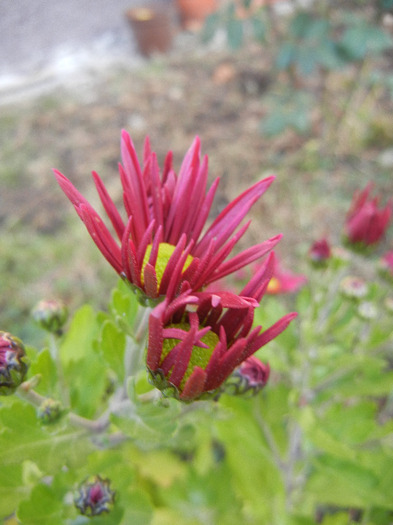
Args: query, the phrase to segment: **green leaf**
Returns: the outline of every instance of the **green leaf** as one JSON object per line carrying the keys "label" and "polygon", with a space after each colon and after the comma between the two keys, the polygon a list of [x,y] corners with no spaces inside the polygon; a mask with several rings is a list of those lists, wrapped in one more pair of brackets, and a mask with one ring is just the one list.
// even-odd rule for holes
{"label": "green leaf", "polygon": [[58,525],[64,522],[62,520],[63,502],[49,485],[39,484],[33,488],[29,500],[23,501],[19,506],[17,514],[18,517],[24,525]]}
{"label": "green leaf", "polygon": [[311,475],[306,487],[307,494],[312,497],[321,504],[328,504],[346,507],[354,507],[363,508],[371,502],[380,502],[384,499],[378,494],[378,477],[370,470],[362,467],[352,462],[345,461],[326,455],[317,458],[314,462],[314,471]]}
{"label": "green leaf", "polygon": [[107,367],[105,363],[100,359],[98,354],[91,352],[91,354],[76,362],[70,363],[65,372],[67,383],[70,387],[70,392],[71,408],[80,415],[87,418],[94,418],[101,412],[104,406],[105,392],[108,385]]}
{"label": "green leaf", "polygon": [[131,403],[126,416],[115,414],[111,414],[111,421],[123,432],[127,435],[145,446],[151,446],[159,442],[164,443],[170,442],[178,426],[178,417],[181,409],[181,405],[176,399],[168,399],[143,402],[139,400],[135,392],[135,381],[130,379],[128,387]]}
{"label": "green leaf", "polygon": [[219,14],[216,12],[214,13],[209,15],[205,20],[201,35],[202,39],[202,41],[206,43],[211,41],[215,35],[218,27],[219,26],[220,18]]}
{"label": "green leaf", "polygon": [[243,42],[243,24],[241,20],[234,18],[228,20],[226,27],[227,36],[229,47],[233,50],[237,50],[242,46]]}
{"label": "green leaf", "polygon": [[134,489],[128,492],[120,501],[120,505],[125,499],[126,505],[124,515],[121,523],[124,525],[132,524],[133,525],[149,525],[153,517],[153,509],[150,500],[146,494],[140,490]]}
{"label": "green leaf", "polygon": [[303,38],[307,33],[313,22],[313,20],[310,14],[304,11],[300,11],[295,15],[291,21],[289,28],[290,34],[297,38]]}
{"label": "green leaf", "polygon": [[7,465],[2,464],[0,471],[0,519],[10,514],[15,511],[20,500],[27,496],[29,488],[23,486],[22,475],[22,463],[17,463],[19,464]]}
{"label": "green leaf", "polygon": [[111,312],[115,319],[115,320],[124,331],[132,335],[133,327],[134,327],[139,307],[137,296],[123,280],[119,280],[117,287],[113,290],[111,302],[109,306]]}
{"label": "green leaf", "polygon": [[124,433],[145,447],[154,446],[158,443],[169,443],[177,427],[177,423],[176,416],[173,411],[160,404],[144,403],[137,406],[134,411],[125,417],[113,414],[111,416],[111,421]]}
{"label": "green leaf", "polygon": [[278,135],[286,129],[287,125],[287,120],[283,114],[274,112],[273,113],[265,117],[261,123],[260,127],[262,133],[269,137],[273,137]]}
{"label": "green leaf", "polygon": [[279,50],[275,61],[275,65],[278,70],[284,70],[288,68],[293,62],[295,58],[296,54],[296,47],[290,41],[284,41]]}
{"label": "green leaf", "polygon": [[0,407],[0,463],[2,467],[21,464],[25,460],[29,460],[37,464],[38,468],[45,472],[50,473],[63,466],[77,463],[85,456],[87,443],[84,438],[85,432],[79,430],[60,433],[58,429],[51,430],[48,426],[41,426],[37,418],[35,407],[16,401],[12,405]]}
{"label": "green leaf", "polygon": [[98,325],[96,320],[96,316],[92,307],[88,305],[84,305],[77,311],[72,320],[72,322],[64,340],[61,345],[60,350],[62,361],[66,364],[72,361],[79,360],[91,349],[93,341],[98,336]]}
{"label": "green leaf", "polygon": [[113,322],[108,320],[103,323],[98,341],[98,348],[103,357],[106,362],[117,375],[120,381],[124,381],[124,356],[126,341],[126,336]]}
{"label": "green leaf", "polygon": [[57,382],[58,378],[56,366],[51,356],[49,349],[46,348],[39,353],[36,358],[31,364],[29,372],[30,376],[38,374],[42,377],[36,389],[37,392],[47,397],[54,397],[57,390]]}
{"label": "green leaf", "polygon": [[265,41],[266,31],[267,33],[267,27],[265,23],[262,19],[261,17],[256,17],[256,16],[252,18],[252,25],[253,35],[256,40],[261,43]]}
{"label": "green leaf", "polygon": [[237,493],[251,513],[256,523],[267,523],[280,522],[280,516],[284,511],[285,490],[280,470],[271,451],[265,442],[263,432],[258,421],[263,421],[265,417],[264,409],[264,403],[255,398],[254,413],[250,415],[250,400],[242,400],[235,398],[224,397],[222,401],[230,414],[225,419],[214,421],[218,436],[224,445],[226,461],[230,469],[232,481]]}

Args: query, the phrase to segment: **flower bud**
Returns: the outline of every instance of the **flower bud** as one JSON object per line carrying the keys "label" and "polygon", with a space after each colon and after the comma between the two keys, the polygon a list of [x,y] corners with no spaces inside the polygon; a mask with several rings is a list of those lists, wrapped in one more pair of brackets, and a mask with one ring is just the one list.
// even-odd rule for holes
{"label": "flower bud", "polygon": [[96,516],[104,512],[110,512],[113,506],[115,497],[115,492],[110,489],[110,480],[101,478],[99,475],[95,475],[86,479],[79,487],[74,498],[74,504],[81,514],[91,517]]}
{"label": "flower bud", "polygon": [[42,300],[37,304],[32,313],[34,319],[39,326],[45,330],[58,335],[61,335],[63,326],[67,320],[68,316],[68,309],[61,301],[53,300]]}
{"label": "flower bud", "polygon": [[27,359],[24,346],[21,340],[4,331],[0,331],[0,395],[11,395],[23,381],[28,369]]}
{"label": "flower bud", "polygon": [[384,236],[392,220],[393,200],[389,201],[383,209],[379,204],[379,196],[371,198],[372,183],[369,183],[362,191],[358,191],[354,194],[350,208],[347,215],[345,226],[345,234],[348,244],[358,248],[365,248],[380,242]]}
{"label": "flower bud", "polygon": [[56,422],[61,416],[63,411],[63,408],[60,402],[49,398],[43,401],[38,410],[38,417],[44,424],[48,424]]}
{"label": "flower bud", "polygon": [[359,299],[363,298],[367,295],[368,291],[368,287],[366,282],[362,279],[355,276],[347,276],[341,281],[340,286],[340,290],[345,297],[353,299]]}
{"label": "flower bud", "polygon": [[312,264],[319,267],[326,265],[331,256],[331,248],[329,242],[324,238],[314,242],[311,246],[309,252],[309,257]]}
{"label": "flower bud", "polygon": [[377,318],[378,316],[378,311],[376,307],[372,302],[368,301],[364,301],[359,304],[357,312],[360,318],[367,321],[370,321]]}
{"label": "flower bud", "polygon": [[254,356],[251,356],[242,363],[233,373],[224,385],[223,389],[226,393],[239,396],[247,394],[251,395],[255,395],[264,388],[267,383],[270,373],[270,368],[269,364],[262,363],[259,359]]}

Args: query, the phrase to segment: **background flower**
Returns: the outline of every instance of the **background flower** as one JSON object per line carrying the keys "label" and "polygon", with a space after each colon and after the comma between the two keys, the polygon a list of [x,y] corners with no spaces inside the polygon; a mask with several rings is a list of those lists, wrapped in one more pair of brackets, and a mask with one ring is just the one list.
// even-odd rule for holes
{"label": "background flower", "polygon": [[392,202],[390,199],[384,208],[379,208],[379,197],[370,198],[370,193],[374,184],[369,183],[364,190],[355,193],[349,210],[347,215],[345,227],[345,234],[349,243],[355,244],[358,243],[368,246],[379,242],[384,235],[391,221],[392,209]]}

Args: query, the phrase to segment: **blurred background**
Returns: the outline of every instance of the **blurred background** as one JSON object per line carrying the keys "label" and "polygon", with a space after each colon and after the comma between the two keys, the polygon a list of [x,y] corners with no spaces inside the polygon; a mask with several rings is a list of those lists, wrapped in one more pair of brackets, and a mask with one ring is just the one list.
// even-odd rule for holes
{"label": "blurred background", "polygon": [[[59,297],[73,309],[87,301],[104,308],[117,278],[98,252],[53,177],[52,168],[60,169],[99,210],[90,175],[91,169],[99,172],[116,202],[121,203],[121,190],[117,172],[121,128],[127,129],[142,155],[144,137],[148,134],[162,164],[166,151],[173,150],[176,170],[195,135],[201,136],[203,152],[209,155],[211,179],[221,177],[220,199],[215,205],[215,214],[233,197],[261,177],[274,173],[278,179],[254,210],[248,242],[259,241],[281,232],[285,235],[278,250],[288,266],[296,266],[303,251],[315,237],[338,235],[353,191],[373,179],[383,193],[392,195],[393,137],[392,104],[393,86],[392,19],[393,1],[263,0],[210,0],[200,12],[203,1],[81,0],[2,1],[0,7],[0,327],[34,343],[38,336],[30,320],[30,311],[41,298]],[[183,4],[191,4],[191,11],[186,15]]]}

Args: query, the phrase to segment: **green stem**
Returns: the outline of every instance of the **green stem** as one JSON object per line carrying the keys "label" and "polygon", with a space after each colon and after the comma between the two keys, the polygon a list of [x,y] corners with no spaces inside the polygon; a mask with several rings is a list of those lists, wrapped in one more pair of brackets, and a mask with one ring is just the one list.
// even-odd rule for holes
{"label": "green stem", "polygon": [[[109,425],[109,410],[96,420],[90,420],[71,412],[68,413],[68,418],[71,424],[75,426],[81,427],[93,433],[100,433],[106,430]],[[17,393],[20,398],[26,400],[35,406],[40,407],[47,398],[43,396],[31,388],[30,382],[25,382],[20,385]]]}
{"label": "green stem", "polygon": [[51,333],[49,337],[49,347],[52,358],[56,365],[58,377],[58,382],[60,391],[60,395],[63,405],[67,408],[71,406],[69,391],[67,387],[64,375],[64,372],[62,364],[56,336]]}

